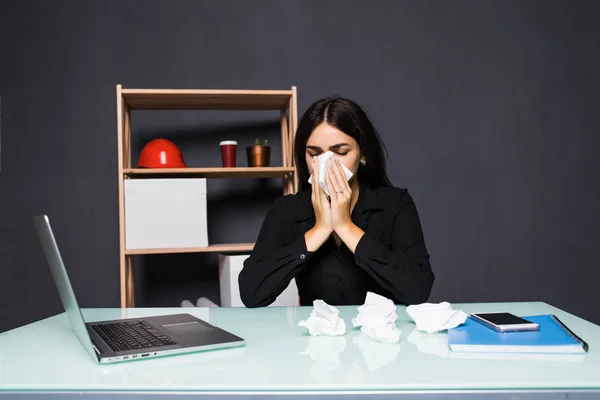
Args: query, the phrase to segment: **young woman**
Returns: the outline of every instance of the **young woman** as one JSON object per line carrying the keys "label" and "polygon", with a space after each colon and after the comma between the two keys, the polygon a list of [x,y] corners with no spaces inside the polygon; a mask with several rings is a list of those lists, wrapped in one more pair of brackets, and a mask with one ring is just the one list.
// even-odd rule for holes
{"label": "young woman", "polygon": [[[295,277],[301,305],[312,305],[313,300],[320,299],[332,305],[363,305],[368,290],[391,299],[397,304],[415,304],[427,301],[434,281],[417,209],[407,190],[393,187],[387,178],[383,146],[375,129],[360,106],[344,98],[327,98],[315,102],[302,117],[295,138],[295,158],[299,182],[299,193],[279,197],[267,213],[254,248],[239,276],[240,297],[247,307],[269,306]],[[328,151],[334,152],[327,166],[326,184],[331,197],[327,196],[319,184],[319,155]],[[344,164],[353,174],[348,182],[340,164]],[[312,185],[307,181],[312,174]]]}

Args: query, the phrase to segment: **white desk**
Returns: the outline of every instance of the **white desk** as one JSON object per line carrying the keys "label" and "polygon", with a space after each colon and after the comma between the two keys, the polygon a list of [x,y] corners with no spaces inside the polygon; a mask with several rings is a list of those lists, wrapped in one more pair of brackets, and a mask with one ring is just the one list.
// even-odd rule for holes
{"label": "white desk", "polygon": [[236,399],[247,396],[253,398],[285,395],[286,400],[308,397],[345,398],[355,394],[362,398],[416,398],[557,399],[600,399],[600,327],[544,303],[492,303],[488,304],[453,304],[466,312],[507,311],[520,315],[553,313],[590,345],[587,355],[470,356],[449,352],[446,333],[430,336],[414,331],[414,324],[400,306],[398,325],[402,332],[401,342],[393,345],[373,342],[351,326],[351,319],[357,315],[356,307],[339,307],[348,331],[344,337],[311,337],[297,323],[309,315],[312,307],[274,307],[255,309],[236,308],[104,309],[83,309],[85,321],[188,312],[247,339],[246,347],[107,365],[96,364],[85,351],[72,331],[64,313],[0,335],[0,397],[23,398],[106,398],[109,394],[119,398],[171,398],[175,395],[202,398],[222,397]]}

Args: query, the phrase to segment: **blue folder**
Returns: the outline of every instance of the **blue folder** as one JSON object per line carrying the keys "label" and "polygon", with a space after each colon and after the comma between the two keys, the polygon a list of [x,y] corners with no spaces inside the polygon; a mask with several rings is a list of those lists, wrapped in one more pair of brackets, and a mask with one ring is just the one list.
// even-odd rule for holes
{"label": "blue folder", "polygon": [[519,332],[507,332],[503,333],[497,332],[475,321],[470,317],[461,325],[448,331],[448,341],[450,349],[455,352],[481,352],[532,353],[586,353],[588,349],[588,344],[570,330],[555,315],[536,315],[521,317],[532,322],[538,323],[540,327],[539,331]]}

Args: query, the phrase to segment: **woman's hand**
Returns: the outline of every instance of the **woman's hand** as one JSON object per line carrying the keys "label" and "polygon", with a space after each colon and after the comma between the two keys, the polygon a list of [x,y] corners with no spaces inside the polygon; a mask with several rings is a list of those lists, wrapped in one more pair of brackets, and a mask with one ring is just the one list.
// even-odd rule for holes
{"label": "woman's hand", "polygon": [[333,228],[331,216],[331,207],[326,195],[319,184],[319,161],[317,157],[313,157],[312,170],[313,170],[312,191],[311,200],[315,215],[316,218],[314,227],[305,234],[305,238],[308,251],[312,252],[317,250],[329,237],[333,231]]}
{"label": "woman's hand", "polygon": [[351,219],[352,191],[340,164],[337,156],[330,167],[326,181],[328,189],[331,194],[331,214],[333,230],[346,245],[351,252],[354,253],[357,245],[364,233],[360,228],[353,223]]}
{"label": "woman's hand", "polygon": [[331,213],[332,227],[339,235],[338,231],[348,227],[353,224],[351,217],[351,211],[352,191],[346,178],[343,170],[337,157],[333,156],[330,160],[326,182],[331,198]]}

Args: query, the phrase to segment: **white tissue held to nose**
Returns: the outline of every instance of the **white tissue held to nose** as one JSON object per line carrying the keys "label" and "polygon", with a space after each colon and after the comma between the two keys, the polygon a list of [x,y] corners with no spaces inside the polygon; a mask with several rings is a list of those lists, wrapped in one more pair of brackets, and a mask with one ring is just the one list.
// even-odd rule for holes
{"label": "white tissue held to nose", "polygon": [[313,300],[313,310],[308,319],[299,322],[298,326],[307,328],[311,336],[337,336],[344,335],[346,331],[345,321],[339,317],[339,310],[335,307],[329,305],[322,300]]}
{"label": "white tissue held to nose", "polygon": [[[318,156],[319,162],[319,184],[324,191],[328,196],[332,196],[331,195],[328,190],[326,183],[326,177],[328,173],[328,163],[330,159],[335,153],[328,151]],[[340,164],[346,176],[346,179],[349,181],[353,174],[341,161]],[[308,181],[312,185],[312,174]]]}
{"label": "white tissue held to nose", "polygon": [[453,310],[451,304],[447,302],[440,303],[424,303],[416,305],[411,305],[406,308],[406,312],[414,321],[417,329],[431,334],[439,332],[444,330],[451,329],[464,323],[469,315],[461,310]]}
{"label": "white tissue held to nose", "polygon": [[364,304],[358,308],[359,313],[352,321],[354,327],[361,327],[361,331],[373,340],[388,343],[397,343],[400,339],[401,332],[396,326],[396,321],[398,317],[396,310],[396,306],[393,301],[382,296],[368,291]]}

